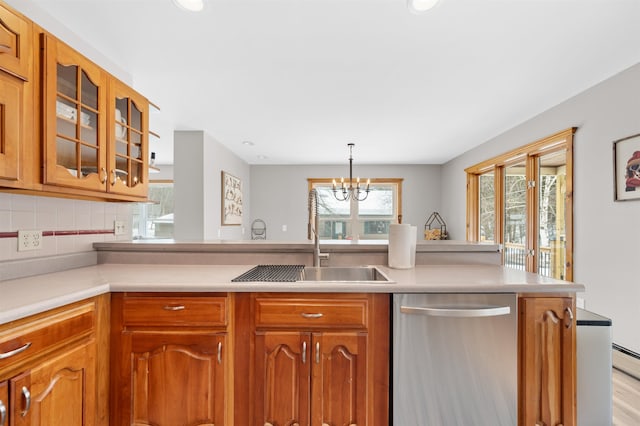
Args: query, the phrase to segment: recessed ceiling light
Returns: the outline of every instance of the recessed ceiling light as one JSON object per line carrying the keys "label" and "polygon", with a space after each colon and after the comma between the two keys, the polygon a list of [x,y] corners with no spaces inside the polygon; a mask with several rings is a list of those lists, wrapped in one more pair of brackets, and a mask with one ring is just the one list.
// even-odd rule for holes
{"label": "recessed ceiling light", "polygon": [[185,10],[197,12],[202,10],[204,6],[203,0],[173,0],[174,3],[179,7]]}
{"label": "recessed ceiling light", "polygon": [[257,155],[257,159],[264,160],[268,158],[267,156],[263,155]]}
{"label": "recessed ceiling light", "polygon": [[440,0],[407,0],[408,7],[411,12],[418,13],[426,12],[435,6]]}
{"label": "recessed ceiling light", "polygon": [[253,142],[249,141],[243,141],[242,144],[248,146],[254,146],[255,144]]}

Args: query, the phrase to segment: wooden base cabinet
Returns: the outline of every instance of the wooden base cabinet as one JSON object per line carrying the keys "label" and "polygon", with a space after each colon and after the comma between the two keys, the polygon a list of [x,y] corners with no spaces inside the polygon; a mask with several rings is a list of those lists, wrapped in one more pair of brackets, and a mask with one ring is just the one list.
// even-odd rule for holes
{"label": "wooden base cabinet", "polygon": [[234,425],[227,413],[232,404],[228,398],[229,370],[228,360],[230,352],[227,335],[227,296],[204,296],[121,294],[112,295],[112,367],[114,373],[112,377],[111,425],[155,425],[159,426]]}
{"label": "wooden base cabinet", "polygon": [[574,426],[576,422],[576,336],[575,297],[521,297],[519,303],[519,342],[520,348],[519,425],[553,425]]}
{"label": "wooden base cabinet", "polygon": [[[248,296],[241,295],[236,313],[238,337],[236,363],[237,368],[249,368],[251,380],[243,385],[237,383],[236,402],[236,420],[244,419],[240,424],[267,426],[296,425],[300,426],[353,425],[389,425],[388,391],[389,375],[389,295],[351,295],[261,294]],[[249,358],[253,363],[245,361],[246,353],[252,353]],[[247,322],[245,312],[254,312]]]}
{"label": "wooden base cabinet", "polygon": [[4,325],[0,329],[0,426],[58,425],[73,426],[96,425],[97,404],[95,324],[97,320],[95,312],[96,306],[93,300]]}

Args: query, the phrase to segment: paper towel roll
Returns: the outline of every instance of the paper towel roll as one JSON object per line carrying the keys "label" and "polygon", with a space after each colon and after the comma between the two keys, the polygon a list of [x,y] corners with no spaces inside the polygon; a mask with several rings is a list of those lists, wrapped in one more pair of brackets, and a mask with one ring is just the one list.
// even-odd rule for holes
{"label": "paper towel roll", "polygon": [[417,228],[408,224],[390,224],[389,229],[388,260],[388,266],[397,269],[406,269],[413,268],[415,265],[416,239],[417,233]]}

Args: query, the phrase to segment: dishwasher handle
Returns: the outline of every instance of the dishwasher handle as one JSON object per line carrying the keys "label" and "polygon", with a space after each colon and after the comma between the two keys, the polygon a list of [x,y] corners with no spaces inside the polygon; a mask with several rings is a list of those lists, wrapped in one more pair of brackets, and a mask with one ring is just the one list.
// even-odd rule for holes
{"label": "dishwasher handle", "polygon": [[405,306],[400,306],[400,312],[406,314],[413,314],[430,316],[445,317],[471,318],[476,317],[488,317],[506,315],[510,314],[511,310],[511,306],[493,306],[471,307],[427,307]]}

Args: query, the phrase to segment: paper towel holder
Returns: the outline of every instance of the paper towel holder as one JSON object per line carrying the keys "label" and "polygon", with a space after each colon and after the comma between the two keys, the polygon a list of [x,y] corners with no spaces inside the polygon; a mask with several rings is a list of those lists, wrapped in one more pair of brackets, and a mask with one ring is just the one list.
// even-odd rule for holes
{"label": "paper towel holder", "polygon": [[444,240],[448,238],[448,235],[445,222],[442,218],[438,212],[433,212],[426,221],[425,225],[424,236],[425,240]]}

